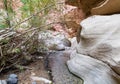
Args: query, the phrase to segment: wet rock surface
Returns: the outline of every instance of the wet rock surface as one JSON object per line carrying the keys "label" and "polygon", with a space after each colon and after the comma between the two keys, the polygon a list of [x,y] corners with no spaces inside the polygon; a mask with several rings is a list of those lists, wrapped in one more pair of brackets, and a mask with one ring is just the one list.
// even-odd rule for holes
{"label": "wet rock surface", "polygon": [[60,52],[55,52],[50,54],[48,58],[49,63],[49,67],[51,71],[51,75],[53,78],[53,82],[56,84],[82,84],[82,80],[78,77],[69,72],[68,67],[66,65],[67,60],[69,60],[70,53],[69,55],[70,52],[64,52],[66,51],[62,52],[64,51],[58,51]]}

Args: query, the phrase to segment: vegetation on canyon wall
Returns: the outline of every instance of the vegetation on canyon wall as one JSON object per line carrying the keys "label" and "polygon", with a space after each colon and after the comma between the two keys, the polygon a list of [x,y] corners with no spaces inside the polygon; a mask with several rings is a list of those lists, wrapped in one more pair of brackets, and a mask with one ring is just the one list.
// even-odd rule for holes
{"label": "vegetation on canyon wall", "polygon": [[31,54],[37,52],[38,48],[43,46],[44,48],[44,43],[42,46],[38,46],[38,36],[40,31],[43,31],[44,28],[49,26],[51,24],[46,24],[46,19],[48,14],[51,10],[52,9],[56,9],[56,1],[54,0],[3,0],[1,1],[0,2],[0,72],[4,70],[14,66],[16,68],[21,68],[23,61],[31,61]]}

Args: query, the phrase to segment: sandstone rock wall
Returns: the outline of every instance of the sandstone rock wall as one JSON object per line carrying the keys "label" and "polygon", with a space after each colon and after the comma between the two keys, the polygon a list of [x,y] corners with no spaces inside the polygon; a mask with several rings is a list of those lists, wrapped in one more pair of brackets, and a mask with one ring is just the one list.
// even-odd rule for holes
{"label": "sandstone rock wall", "polygon": [[95,14],[100,15],[101,15],[105,14],[103,15],[108,14],[120,13],[120,0],[106,0],[105,2],[94,8],[92,8],[91,13],[93,15],[97,15]]}
{"label": "sandstone rock wall", "polygon": [[120,84],[120,46],[120,14],[116,14],[114,15],[104,16],[100,16],[98,15],[92,16],[84,20],[80,23],[82,27],[81,38],[80,42],[77,46],[75,51],[71,54],[71,58],[67,63],[69,68],[71,72],[80,77],[84,80],[84,84]]}
{"label": "sandstone rock wall", "polygon": [[73,0],[75,1],[71,0],[66,0],[66,4],[72,5],[82,9],[83,11],[86,15],[86,16],[93,15],[98,15],[109,14],[120,13],[120,8],[119,10],[120,6],[120,0]]}

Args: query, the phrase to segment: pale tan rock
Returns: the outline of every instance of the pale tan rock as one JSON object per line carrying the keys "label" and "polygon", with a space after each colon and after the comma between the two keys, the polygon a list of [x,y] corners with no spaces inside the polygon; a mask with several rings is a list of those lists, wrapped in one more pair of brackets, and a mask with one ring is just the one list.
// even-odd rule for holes
{"label": "pale tan rock", "polygon": [[77,47],[77,49],[78,53],[85,54],[92,56],[96,58],[104,61],[111,62],[111,65],[116,65],[114,64],[119,63],[120,59],[119,51],[120,49],[120,41],[119,43],[120,39],[119,40],[120,32],[120,14],[116,14],[118,15],[104,16],[93,16],[88,18],[81,22],[81,27],[82,25],[83,29],[81,33],[81,41]]}
{"label": "pale tan rock", "polygon": [[76,37],[74,37],[70,39],[71,43],[71,50],[75,50],[77,46],[78,42],[77,44]]}
{"label": "pale tan rock", "polygon": [[117,79],[118,78],[114,76],[114,72],[112,72],[111,68],[106,64],[100,61],[85,55],[79,54],[75,52],[74,51],[71,55],[71,60],[68,61],[67,64],[70,71],[76,75],[80,77],[84,80],[84,84],[120,84],[120,82],[117,82],[117,81],[113,79],[113,77]]}
{"label": "pale tan rock", "polygon": [[[56,36],[54,36],[54,32],[53,31],[40,32],[39,37],[38,37],[39,41],[41,44],[44,44],[43,46],[45,46],[47,48],[47,50],[57,50],[57,51],[64,50],[66,49],[66,47],[70,47],[71,46],[71,42],[69,41],[69,39],[66,38],[63,34],[59,33]],[[42,46],[42,45],[41,45]],[[42,47],[41,48],[42,48]]]}
{"label": "pale tan rock", "polygon": [[92,16],[84,20],[80,23],[82,27],[81,35],[80,39],[80,43],[77,45],[76,50],[76,51],[71,54],[71,58],[70,61],[67,62],[68,68],[69,68],[71,72],[80,77],[84,80],[84,84],[120,84],[120,36],[120,14],[115,14],[117,15],[101,16],[97,16],[99,15],[93,16]]}

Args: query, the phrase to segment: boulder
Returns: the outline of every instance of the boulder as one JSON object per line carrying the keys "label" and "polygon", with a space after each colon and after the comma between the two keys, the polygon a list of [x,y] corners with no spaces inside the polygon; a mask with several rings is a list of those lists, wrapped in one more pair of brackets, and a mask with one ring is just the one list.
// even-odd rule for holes
{"label": "boulder", "polygon": [[[54,50],[59,51],[64,50],[67,48],[65,47],[70,47],[71,46],[71,42],[68,40],[70,39],[68,39],[63,35],[60,33],[59,33],[56,35],[54,35],[52,31],[47,31],[42,34],[41,32],[39,35],[39,43],[44,44],[46,48],[47,46],[48,50]],[[45,37],[46,35],[46,39]]]}
{"label": "boulder", "polygon": [[0,84],[7,84],[7,81],[5,80],[0,80]]}
{"label": "boulder", "polygon": [[18,84],[18,76],[15,74],[10,74],[7,80],[7,84]]}
{"label": "boulder", "polygon": [[84,84],[120,84],[120,75],[119,77],[120,71],[120,42],[119,44],[120,40],[120,14],[116,14],[114,15],[104,16],[100,16],[98,15],[92,16],[84,20],[80,23],[82,27],[81,35],[80,39],[80,43],[77,45],[76,50],[72,55],[71,53],[71,59],[67,62],[68,68],[69,68],[71,72],[80,77],[84,80]]}
{"label": "boulder", "polygon": [[120,49],[120,42],[119,44],[120,38],[119,39],[120,33],[120,14],[115,14],[117,15],[103,16],[93,16],[86,19],[81,22],[81,25],[83,29],[82,28],[81,37],[81,41],[77,47],[77,52],[81,54],[84,54],[89,55],[93,57],[106,62],[112,65],[116,65],[120,63],[120,57],[119,53]]}

